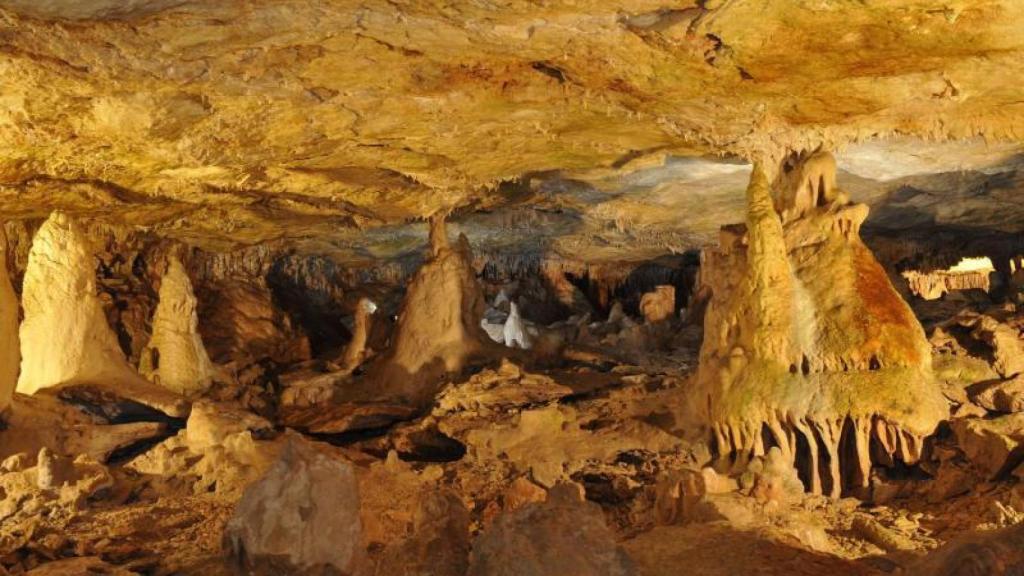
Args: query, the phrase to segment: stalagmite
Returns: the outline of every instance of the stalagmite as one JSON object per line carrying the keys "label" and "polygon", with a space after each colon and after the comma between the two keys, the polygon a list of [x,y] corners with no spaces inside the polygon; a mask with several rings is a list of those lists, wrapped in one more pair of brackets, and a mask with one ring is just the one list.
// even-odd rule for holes
{"label": "stalagmite", "polygon": [[7,245],[5,233],[0,226],[0,412],[9,405],[17,384],[20,356],[18,329],[19,315],[19,306],[17,298],[10,281],[7,265]]}
{"label": "stalagmite", "polygon": [[351,372],[365,361],[367,351],[366,346],[371,326],[372,316],[377,310],[376,304],[368,298],[364,297],[359,300],[356,309],[352,338],[347,345],[341,359],[341,366],[344,371]]}
{"label": "stalagmite", "polygon": [[867,214],[867,206],[850,203],[845,193],[835,188],[834,161],[826,152],[791,157],[772,185],[762,164],[755,164],[748,190],[748,225],[723,227],[719,248],[704,253],[700,284],[712,296],[705,316],[705,331],[696,386],[691,399],[698,420],[709,424],[718,454],[740,469],[752,458],[775,446],[802,471],[807,490],[834,496],[869,485],[872,439],[883,453],[875,458],[876,464],[915,464],[921,455],[922,438],[932,433],[948,411],[932,375],[930,349],[921,327],[859,236],[859,228]]}
{"label": "stalagmite", "polygon": [[147,383],[127,362],[114,334],[108,325],[96,288],[95,259],[86,239],[74,221],[64,213],[54,212],[37,232],[32,245],[24,278],[23,297],[24,319],[20,329],[21,369],[17,387],[18,392],[32,394],[41,389],[66,384],[100,383],[111,386]]}
{"label": "stalagmite", "polygon": [[188,274],[177,256],[168,256],[166,271],[161,281],[158,306],[153,319],[153,334],[147,347],[143,352],[140,362],[140,372],[154,382],[178,393],[189,395],[201,392],[207,389],[214,379],[215,369],[207,353],[198,330],[197,302]]}
{"label": "stalagmite", "polygon": [[409,284],[396,325],[391,348],[373,368],[369,380],[379,386],[376,395],[402,399],[417,404],[425,402],[436,392],[439,380],[444,374],[461,371],[468,360],[482,351],[490,338],[479,324],[485,309],[485,299],[472,265],[472,253],[467,239],[462,235],[454,246],[449,243],[444,217],[438,214],[431,219],[430,236],[431,255]]}
{"label": "stalagmite", "polygon": [[529,349],[532,345],[530,338],[526,331],[526,327],[519,313],[517,304],[511,301],[509,315],[503,327],[503,337],[505,346],[523,349]]}

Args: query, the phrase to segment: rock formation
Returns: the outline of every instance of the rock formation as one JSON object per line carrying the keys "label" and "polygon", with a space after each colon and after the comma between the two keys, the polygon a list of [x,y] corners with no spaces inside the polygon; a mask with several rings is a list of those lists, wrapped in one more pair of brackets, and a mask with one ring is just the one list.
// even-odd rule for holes
{"label": "rock formation", "polygon": [[371,375],[371,380],[379,385],[385,395],[395,395],[419,405],[436,392],[439,379],[445,374],[461,371],[469,359],[482,352],[489,338],[480,325],[486,303],[472,264],[472,253],[467,239],[462,235],[454,246],[449,243],[444,215],[436,215],[430,221],[430,254],[408,286],[393,334],[391,346]]}
{"label": "rock formation", "polygon": [[349,575],[360,561],[361,531],[358,484],[351,464],[318,453],[316,448],[299,438],[293,438],[265,476],[247,489],[225,529],[224,545],[239,573],[269,575],[331,569]]}
{"label": "rock formation", "polygon": [[351,372],[364,362],[367,352],[367,341],[370,333],[372,316],[377,310],[376,304],[368,298],[362,297],[357,304],[355,312],[352,338],[346,346],[341,359],[341,367],[343,371]]}
{"label": "rock formation", "polygon": [[191,395],[204,391],[212,382],[215,375],[215,369],[207,353],[198,330],[197,302],[186,270],[177,256],[171,255],[167,261],[166,269],[161,281],[158,304],[152,323],[152,336],[140,359],[140,372],[152,381],[180,394]]}
{"label": "rock formation", "polygon": [[[962,258],[960,262],[948,269],[941,269],[925,272],[914,270],[907,270],[901,273],[906,280],[912,293],[926,300],[935,300],[950,292],[964,290],[977,289],[988,293],[991,289],[991,275],[995,270],[990,259],[986,257],[975,257],[971,258]],[[1010,261],[1010,276],[1014,264]]]}
{"label": "rock formation", "polygon": [[[755,164],[747,192],[747,225],[723,227],[719,247],[704,253],[700,281],[712,296],[705,315],[705,333],[696,388],[691,397],[698,419],[709,425],[717,452],[742,469],[746,461],[777,445],[789,462],[795,462],[809,491],[839,496],[845,488],[867,488],[872,462],[914,464],[920,458],[924,439],[946,415],[946,406],[931,375],[930,347],[919,324],[859,236],[859,229],[867,214],[867,206],[850,203],[845,194],[834,187],[834,161],[826,152],[790,157],[773,185],[762,162]],[[873,454],[869,449],[873,442],[882,448]]]}
{"label": "rock formation", "polygon": [[510,309],[508,317],[503,327],[503,338],[505,346],[523,349],[528,349],[532,347],[532,340],[530,336],[527,332],[527,328],[519,313],[517,302],[509,302]]}
{"label": "rock formation", "polygon": [[557,574],[572,574],[578,576],[627,576],[636,574],[632,561],[615,542],[612,534],[605,525],[599,506],[584,501],[578,487],[571,485],[559,485],[550,491],[547,502],[526,504],[515,510],[502,514],[488,530],[474,542],[468,576],[547,576]]}
{"label": "rock formation", "polygon": [[1014,576],[1024,572],[1024,523],[1016,526],[1000,530],[968,535],[941,548],[928,557],[915,564],[909,573],[918,576]]}
{"label": "rock formation", "polygon": [[641,312],[648,323],[653,323],[662,321],[670,318],[674,315],[675,309],[675,287],[670,285],[662,285],[656,287],[653,291],[645,293],[641,298],[640,307]]}
{"label": "rock formation", "polygon": [[24,317],[20,330],[21,368],[17,388],[18,393],[32,394],[41,389],[66,384],[102,384],[112,386],[146,384],[145,380],[129,365],[107,320],[98,296],[95,272],[96,261],[88,242],[75,221],[62,212],[54,212],[37,232],[33,241],[24,278],[22,298]]}
{"label": "rock formation", "polygon": [[6,235],[0,226],[0,413],[9,405],[17,383],[20,359],[20,354],[18,330],[19,318],[19,303],[10,281],[8,269]]}

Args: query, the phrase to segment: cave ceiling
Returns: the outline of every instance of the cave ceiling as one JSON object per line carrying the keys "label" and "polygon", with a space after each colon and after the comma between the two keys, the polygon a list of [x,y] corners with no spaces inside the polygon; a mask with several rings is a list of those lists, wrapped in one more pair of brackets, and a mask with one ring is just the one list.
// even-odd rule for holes
{"label": "cave ceiling", "polygon": [[0,211],[11,219],[37,219],[58,207],[100,222],[125,223],[215,250],[276,241],[354,261],[369,261],[419,251],[425,234],[424,216],[450,210],[456,223],[483,251],[546,251],[598,260],[648,257],[691,249],[711,242],[719,225],[739,220],[750,159],[824,145],[838,151],[841,185],[876,209],[870,224],[888,228],[943,223],[1019,232],[1024,113],[1024,3],[1013,0],[931,1],[881,0],[565,1],[348,1],[0,0]]}

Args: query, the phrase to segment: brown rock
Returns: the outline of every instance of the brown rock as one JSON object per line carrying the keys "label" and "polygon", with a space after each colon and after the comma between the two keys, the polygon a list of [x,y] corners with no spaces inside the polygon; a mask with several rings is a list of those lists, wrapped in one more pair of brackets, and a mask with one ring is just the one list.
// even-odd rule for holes
{"label": "brown rock", "polygon": [[1024,523],[1016,526],[999,530],[966,535],[944,546],[913,566],[909,573],[915,576],[1015,576],[1024,573]]}
{"label": "brown rock", "polygon": [[376,571],[376,576],[465,576],[468,565],[470,549],[470,521],[469,514],[462,502],[452,492],[428,494],[420,502],[413,519],[413,530],[410,536],[394,543],[385,549]]}
{"label": "brown rock", "polygon": [[991,479],[1011,470],[1019,464],[1022,458],[1020,447],[1024,439],[1024,413],[1018,413],[990,419],[969,418],[951,421],[951,426],[959,445],[969,460]]}
{"label": "brown rock", "polygon": [[514,511],[502,513],[495,521],[473,544],[468,576],[549,576],[560,574],[578,576],[624,576],[636,574],[632,561],[616,543],[613,534],[605,525],[600,508],[595,504],[579,501],[573,492],[554,489],[546,502],[528,504]]}
{"label": "brown rock", "polygon": [[409,284],[392,337],[392,345],[369,371],[366,380],[374,396],[421,406],[427,403],[439,389],[439,379],[446,374],[461,371],[468,361],[482,352],[491,341],[480,324],[487,303],[472,264],[472,253],[467,239],[463,235],[453,247],[449,242],[444,216],[439,214],[432,217],[430,235],[431,250],[427,261],[423,264]]}
{"label": "brown rock", "polygon": [[301,437],[293,436],[280,457],[263,478],[247,489],[225,529],[223,544],[237,572],[247,574],[274,575],[302,570],[331,569],[350,574],[360,561],[361,530],[358,486],[353,468],[349,463],[326,456]]}
{"label": "brown rock", "polygon": [[655,522],[660,525],[668,525],[681,524],[693,520],[697,504],[705,495],[707,491],[704,482],[704,477],[698,472],[691,470],[681,470],[666,474],[659,478],[655,486]]}
{"label": "brown rock", "polygon": [[982,407],[992,412],[1013,413],[1024,411],[1024,373],[1009,380],[993,383],[984,387],[980,390],[971,394],[971,400]]}
{"label": "brown rock", "polygon": [[640,305],[641,312],[648,323],[652,323],[662,321],[673,317],[675,312],[675,287],[671,285],[661,285],[656,287],[654,291],[645,293],[641,298]]}
{"label": "brown rock", "polygon": [[524,476],[520,476],[511,482],[511,483],[504,493],[503,498],[503,511],[511,511],[520,508],[526,504],[545,501],[547,497],[547,491]]}

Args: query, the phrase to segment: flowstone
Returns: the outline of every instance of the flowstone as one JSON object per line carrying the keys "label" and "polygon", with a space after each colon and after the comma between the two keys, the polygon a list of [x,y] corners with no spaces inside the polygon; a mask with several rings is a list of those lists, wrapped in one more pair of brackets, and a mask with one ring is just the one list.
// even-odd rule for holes
{"label": "flowstone", "polygon": [[858,234],[869,209],[864,205],[851,203],[846,194],[835,188],[835,162],[827,152],[790,157],[773,184],[761,163],[755,163],[747,193],[748,223],[723,227],[719,247],[704,252],[699,282],[711,296],[705,317],[705,334],[692,404],[699,420],[707,425],[719,456],[741,471],[752,457],[762,456],[775,445],[795,464],[808,491],[835,496],[868,487],[872,465],[915,464],[920,458],[924,440],[949,413],[932,375],[930,349],[922,328]]}
{"label": "flowstone", "polygon": [[207,389],[213,381],[215,369],[207,353],[198,330],[197,300],[194,294],[192,284],[180,260],[171,254],[168,258],[166,271],[162,279],[159,294],[159,302],[153,320],[153,331],[151,339],[140,360],[140,372],[154,382],[176,392],[187,395],[198,393]]}
{"label": "flowstone", "polygon": [[10,404],[17,382],[20,359],[18,328],[19,316],[19,303],[10,281],[7,265],[7,246],[6,237],[2,227],[0,227],[0,411],[4,410]]}
{"label": "flowstone", "polygon": [[32,394],[41,389],[60,385],[99,383],[115,387],[148,384],[128,363],[107,320],[97,292],[95,272],[96,261],[88,242],[75,222],[64,213],[53,212],[36,234],[29,254],[23,287],[24,320],[20,327],[21,370],[16,390],[21,393]]}

